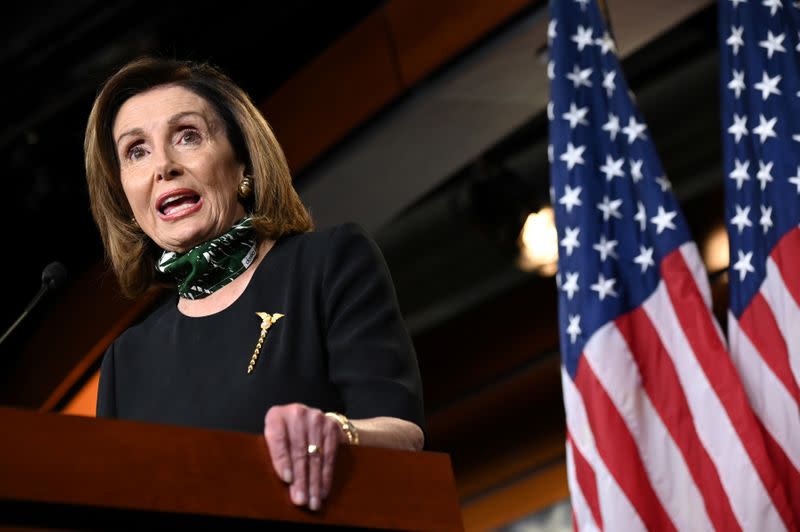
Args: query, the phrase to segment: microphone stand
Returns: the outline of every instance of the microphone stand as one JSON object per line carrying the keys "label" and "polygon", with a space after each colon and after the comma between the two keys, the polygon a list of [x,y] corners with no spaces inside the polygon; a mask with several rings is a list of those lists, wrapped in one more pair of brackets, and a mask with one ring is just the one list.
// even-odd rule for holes
{"label": "microphone stand", "polygon": [[61,263],[55,262],[45,267],[42,274],[42,283],[40,289],[18,318],[6,331],[0,339],[0,346],[6,339],[29,314],[46,294],[47,292],[58,288],[65,283],[66,275],[66,271]]}
{"label": "microphone stand", "polygon": [[1,346],[6,339],[27,316],[33,309],[47,292],[49,289],[49,285],[43,283],[38,292],[31,301],[23,312],[18,318],[6,331],[0,339],[0,344]]}

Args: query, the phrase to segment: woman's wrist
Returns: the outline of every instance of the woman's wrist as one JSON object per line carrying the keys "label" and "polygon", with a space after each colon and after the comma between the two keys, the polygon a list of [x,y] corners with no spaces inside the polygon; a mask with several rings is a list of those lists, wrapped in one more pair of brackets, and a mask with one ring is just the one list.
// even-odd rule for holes
{"label": "woman's wrist", "polygon": [[326,412],[325,416],[335,420],[339,425],[347,441],[351,445],[358,445],[360,441],[358,430],[353,424],[345,415],[335,412]]}

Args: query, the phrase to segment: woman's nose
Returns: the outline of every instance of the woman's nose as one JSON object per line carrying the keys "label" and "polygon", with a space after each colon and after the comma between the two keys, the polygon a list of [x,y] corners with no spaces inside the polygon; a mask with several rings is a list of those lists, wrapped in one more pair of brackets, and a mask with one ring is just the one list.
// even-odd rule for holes
{"label": "woman's nose", "polygon": [[154,178],[156,181],[169,180],[181,175],[183,171],[181,166],[170,153],[168,149],[158,150],[155,159]]}

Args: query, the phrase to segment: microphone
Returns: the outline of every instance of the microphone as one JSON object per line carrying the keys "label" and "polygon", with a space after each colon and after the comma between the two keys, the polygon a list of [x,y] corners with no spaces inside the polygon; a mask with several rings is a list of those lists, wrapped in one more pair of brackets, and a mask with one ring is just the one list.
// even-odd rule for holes
{"label": "microphone", "polygon": [[65,267],[61,262],[52,262],[43,269],[42,276],[42,286],[47,285],[47,290],[56,290],[62,287],[68,276]]}
{"label": "microphone", "polygon": [[31,301],[19,317],[0,338],[0,346],[6,339],[35,307],[39,302],[48,292],[56,290],[62,287],[66,281],[67,277],[67,273],[63,264],[59,262],[52,262],[43,269],[42,276],[42,284],[38,292]]}

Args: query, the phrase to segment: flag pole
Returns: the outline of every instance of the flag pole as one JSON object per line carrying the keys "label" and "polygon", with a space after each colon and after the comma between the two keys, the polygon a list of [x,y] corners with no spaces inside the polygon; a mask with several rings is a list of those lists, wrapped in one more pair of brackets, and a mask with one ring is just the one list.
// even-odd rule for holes
{"label": "flag pole", "polygon": [[612,40],[616,41],[614,34],[610,17],[606,0],[598,0],[598,4],[600,9],[601,14],[605,20],[606,26],[610,36],[611,36]]}

